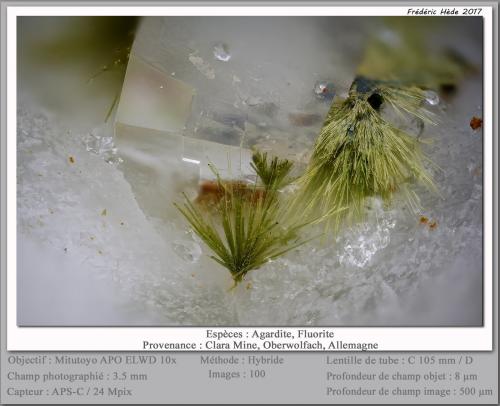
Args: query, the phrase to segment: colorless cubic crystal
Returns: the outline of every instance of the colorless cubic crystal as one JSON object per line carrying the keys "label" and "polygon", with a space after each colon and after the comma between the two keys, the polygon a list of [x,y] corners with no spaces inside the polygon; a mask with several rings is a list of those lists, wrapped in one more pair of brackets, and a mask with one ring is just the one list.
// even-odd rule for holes
{"label": "colorless cubic crystal", "polygon": [[[316,38],[310,31],[314,25],[312,20],[296,25],[291,24],[291,18],[259,19],[212,17],[208,18],[184,17],[143,17],[133,45],[117,113],[115,143],[123,161],[120,165],[136,194],[140,191],[139,201],[153,198],[153,191],[146,196],[147,189],[169,191],[169,200],[164,195],[158,196],[162,203],[143,203],[148,207],[156,207],[155,216],[169,205],[181,191],[195,192],[198,183],[206,179],[213,180],[216,176],[208,164],[212,164],[221,178],[248,179],[254,174],[250,167],[251,151],[254,147],[296,161],[306,162],[304,152],[311,148],[329,107],[327,103],[319,103],[315,95],[311,95],[311,84],[335,70],[337,72],[335,57],[317,52]],[[290,119],[290,115],[316,118],[306,122]],[[300,52],[275,52],[290,48],[291,42]],[[313,70],[309,61],[312,57],[316,62]],[[338,73],[339,83],[342,83],[342,73]],[[262,36],[267,38],[266,44],[262,44]],[[257,26],[261,35],[254,35]],[[285,33],[277,37],[276,32]],[[345,83],[351,79],[346,75]]]}

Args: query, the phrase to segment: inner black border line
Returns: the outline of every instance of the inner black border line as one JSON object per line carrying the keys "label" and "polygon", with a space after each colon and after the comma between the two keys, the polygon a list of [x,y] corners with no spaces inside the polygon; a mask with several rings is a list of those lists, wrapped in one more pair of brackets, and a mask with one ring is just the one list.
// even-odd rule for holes
{"label": "inner black border line", "polygon": [[[170,325],[172,324],[158,325],[128,324],[106,325],[79,324],[75,325],[67,324],[63,325],[57,324],[48,324],[42,325],[36,324],[28,324],[18,325],[17,320],[18,313],[16,315],[16,324],[18,328],[114,328],[162,328],[166,329],[181,328],[210,328],[217,329],[230,328],[255,329],[264,328],[287,329],[294,329],[303,328],[311,330],[325,328],[331,329],[356,328],[462,328],[484,328],[485,314],[485,279],[484,275],[485,267],[484,263],[485,239],[484,233],[485,201],[484,193],[485,179],[484,169],[485,139],[483,130],[482,137],[482,185],[483,189],[482,198],[482,285],[482,319],[480,325],[427,325],[423,324],[401,325],[322,325],[315,326],[305,325],[218,325]],[[486,27],[484,23],[484,17],[475,17],[482,19],[482,32],[483,36],[482,41],[482,61],[483,65],[482,80],[482,96],[483,100],[482,107],[483,119],[484,117],[484,105],[485,97],[484,80],[485,58],[484,40]],[[338,4],[328,2],[322,5],[341,6]],[[92,2],[88,2],[88,6],[93,6]],[[362,6],[354,3],[352,6]],[[434,4],[433,7],[439,7],[439,5]],[[411,16],[400,16],[403,17],[413,17]],[[16,35],[16,45],[18,39]]]}

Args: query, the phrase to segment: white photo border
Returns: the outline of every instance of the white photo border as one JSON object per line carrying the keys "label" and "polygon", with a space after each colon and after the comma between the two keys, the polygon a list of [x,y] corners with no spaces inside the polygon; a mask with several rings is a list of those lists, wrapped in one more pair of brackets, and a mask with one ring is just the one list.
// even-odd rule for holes
{"label": "white photo border", "polygon": [[[251,336],[254,331],[267,332],[278,330],[273,327],[41,327],[18,327],[17,322],[17,186],[16,178],[17,136],[17,79],[17,16],[201,16],[406,16],[410,8],[422,7],[417,5],[410,6],[273,6],[92,6],[7,6],[7,117],[7,351],[117,351],[166,350],[160,343],[192,343],[196,345],[195,351],[224,350],[220,348],[207,348],[207,332],[241,332],[245,341],[259,343],[259,350],[280,351],[290,351],[289,346],[283,349],[262,348],[262,341]],[[493,6],[470,6],[481,9],[484,25],[483,61],[484,133],[484,164],[483,285],[483,326],[477,327],[311,327],[305,328],[311,332],[329,331],[335,333],[335,339],[345,342],[376,343],[378,351],[491,351],[493,347],[493,156]],[[278,329],[296,334],[304,327],[286,327]],[[424,6],[427,9],[453,8],[444,2],[442,6]],[[155,347],[144,348],[144,341],[159,344]],[[219,342],[232,342],[231,338],[222,338]],[[462,4],[454,7],[460,11],[466,8]]]}

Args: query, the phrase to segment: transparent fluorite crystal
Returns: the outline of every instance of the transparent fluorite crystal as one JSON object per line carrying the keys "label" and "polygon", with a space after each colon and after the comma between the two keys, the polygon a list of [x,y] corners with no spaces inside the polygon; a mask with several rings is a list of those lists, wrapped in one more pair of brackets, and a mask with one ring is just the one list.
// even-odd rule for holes
{"label": "transparent fluorite crystal", "polygon": [[368,264],[376,253],[387,246],[390,241],[390,235],[391,229],[395,227],[395,222],[390,219],[385,219],[378,222],[375,227],[371,227],[365,224],[360,225],[356,227],[345,241],[344,251],[339,256],[339,261],[341,265],[351,265],[362,268]]}
{"label": "transparent fluorite crystal", "polygon": [[115,145],[112,130],[108,124],[104,124],[95,128],[86,135],[83,140],[87,151],[100,156],[108,163],[113,164],[118,164],[123,162],[123,160],[118,154],[118,150]]}

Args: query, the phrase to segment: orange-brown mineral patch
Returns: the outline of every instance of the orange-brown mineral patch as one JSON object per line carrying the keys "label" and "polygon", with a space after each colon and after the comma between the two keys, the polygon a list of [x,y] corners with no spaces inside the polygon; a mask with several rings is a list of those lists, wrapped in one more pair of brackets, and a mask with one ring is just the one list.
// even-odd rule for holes
{"label": "orange-brown mineral patch", "polygon": [[241,181],[204,181],[199,185],[198,195],[194,202],[198,204],[209,207],[218,204],[225,194],[242,197],[256,203],[259,200],[263,198],[265,191]]}
{"label": "orange-brown mineral patch", "polygon": [[470,127],[474,130],[476,130],[482,127],[483,120],[480,118],[475,116],[471,119],[470,123]]}
{"label": "orange-brown mineral patch", "polygon": [[420,219],[420,224],[427,224],[429,220],[427,217],[423,216],[421,216]]}
{"label": "orange-brown mineral patch", "polygon": [[438,224],[436,221],[433,221],[433,222],[429,224],[429,229],[431,230],[435,230],[437,228]]}

